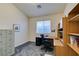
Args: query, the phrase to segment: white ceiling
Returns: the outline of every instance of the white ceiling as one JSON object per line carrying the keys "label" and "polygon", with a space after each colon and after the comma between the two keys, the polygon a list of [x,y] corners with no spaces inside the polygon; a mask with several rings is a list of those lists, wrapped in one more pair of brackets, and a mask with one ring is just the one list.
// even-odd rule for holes
{"label": "white ceiling", "polygon": [[[29,17],[42,16],[53,14],[60,13],[64,11],[65,7],[66,4],[64,3],[15,3],[17,4],[13,4],[18,8]],[[41,5],[42,8],[37,8],[37,5]]]}

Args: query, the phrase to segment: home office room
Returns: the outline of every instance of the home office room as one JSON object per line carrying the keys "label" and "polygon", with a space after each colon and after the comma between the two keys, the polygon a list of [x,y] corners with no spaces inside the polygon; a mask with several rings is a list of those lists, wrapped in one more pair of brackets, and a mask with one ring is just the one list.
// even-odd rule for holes
{"label": "home office room", "polygon": [[78,1],[77,3],[45,3],[41,2],[39,3],[0,3],[0,56],[13,56],[11,57],[16,56],[79,56],[79,5]]}

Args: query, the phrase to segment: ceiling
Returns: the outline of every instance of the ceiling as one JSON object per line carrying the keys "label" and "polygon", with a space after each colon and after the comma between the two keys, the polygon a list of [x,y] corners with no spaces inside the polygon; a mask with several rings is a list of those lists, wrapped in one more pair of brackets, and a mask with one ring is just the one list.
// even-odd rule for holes
{"label": "ceiling", "polygon": [[[14,5],[18,8],[26,15],[29,17],[43,16],[53,14],[64,12],[65,6],[67,4],[63,3],[15,3]],[[38,5],[38,9],[37,7]],[[39,5],[40,5],[40,6],[39,7]]]}

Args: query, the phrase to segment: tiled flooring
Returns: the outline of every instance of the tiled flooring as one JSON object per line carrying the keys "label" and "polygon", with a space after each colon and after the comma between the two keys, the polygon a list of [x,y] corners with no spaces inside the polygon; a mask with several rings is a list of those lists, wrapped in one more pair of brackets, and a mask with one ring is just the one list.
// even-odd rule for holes
{"label": "tiled flooring", "polygon": [[[30,42],[25,46],[20,48],[20,51],[15,53],[14,56],[53,56],[53,53],[51,52],[46,52],[43,50],[41,50],[41,46],[36,46],[34,42]],[[17,50],[18,50],[18,49],[17,48]]]}

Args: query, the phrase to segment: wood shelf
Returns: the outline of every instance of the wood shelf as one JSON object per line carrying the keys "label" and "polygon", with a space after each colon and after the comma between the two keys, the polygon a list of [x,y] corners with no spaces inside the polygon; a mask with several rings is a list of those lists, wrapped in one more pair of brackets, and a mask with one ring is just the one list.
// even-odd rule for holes
{"label": "wood shelf", "polygon": [[54,46],[64,46],[62,42],[59,40],[54,40]]}
{"label": "wood shelf", "polygon": [[75,36],[79,36],[79,34],[75,33],[69,33],[69,35]]}
{"label": "wood shelf", "polygon": [[75,46],[76,45],[66,44],[72,49],[79,55],[79,47]]}
{"label": "wood shelf", "polygon": [[73,22],[78,22],[79,20],[79,14],[77,14],[77,15],[73,17],[69,20],[67,21],[72,22],[75,21]]}

